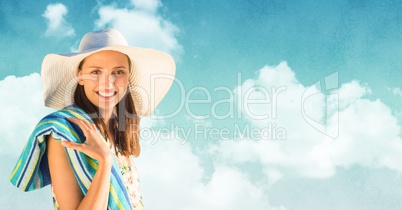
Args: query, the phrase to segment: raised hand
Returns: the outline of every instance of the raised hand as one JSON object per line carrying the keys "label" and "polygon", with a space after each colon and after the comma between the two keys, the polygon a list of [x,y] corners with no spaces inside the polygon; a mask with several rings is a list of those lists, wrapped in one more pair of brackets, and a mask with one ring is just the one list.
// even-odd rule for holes
{"label": "raised hand", "polygon": [[100,164],[104,164],[111,165],[113,162],[113,156],[106,142],[102,136],[98,131],[95,124],[89,123],[88,121],[76,118],[67,118],[67,120],[78,125],[83,132],[87,140],[83,143],[67,142],[69,141],[62,140],[61,143],[64,147],[70,148],[82,152],[87,155],[97,160]]}

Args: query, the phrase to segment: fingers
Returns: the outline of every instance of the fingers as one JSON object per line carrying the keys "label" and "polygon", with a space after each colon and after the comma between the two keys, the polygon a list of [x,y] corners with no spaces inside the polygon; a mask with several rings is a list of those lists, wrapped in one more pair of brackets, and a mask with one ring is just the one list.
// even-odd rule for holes
{"label": "fingers", "polygon": [[92,123],[90,123],[86,120],[82,120],[77,118],[71,117],[73,118],[67,118],[68,121],[74,123],[79,126],[84,133],[85,136],[88,136],[88,132],[89,132],[95,128],[95,127],[90,124]]}
{"label": "fingers", "polygon": [[105,156],[109,155],[110,151],[108,146],[105,141],[100,132],[98,132],[95,124],[91,123],[84,119],[80,119],[72,117],[73,118],[67,118],[68,121],[75,124],[79,126],[79,127],[83,132],[85,136],[85,142],[79,143],[63,140],[61,141],[61,145],[67,148],[76,150],[85,154],[99,161],[101,159]]}

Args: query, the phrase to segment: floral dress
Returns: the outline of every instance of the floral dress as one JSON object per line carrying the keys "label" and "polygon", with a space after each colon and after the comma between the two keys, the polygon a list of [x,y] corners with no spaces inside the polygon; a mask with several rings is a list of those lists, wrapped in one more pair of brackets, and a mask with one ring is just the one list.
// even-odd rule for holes
{"label": "floral dress", "polygon": [[115,155],[117,163],[120,167],[124,184],[128,193],[132,207],[136,210],[140,210],[144,209],[142,201],[142,197],[140,192],[139,175],[137,168],[134,161],[134,157],[132,156],[128,156],[117,155],[116,157]]}
{"label": "floral dress", "polygon": [[[130,198],[130,201],[133,209],[137,210],[141,210],[144,209],[142,201],[142,197],[140,192],[139,177],[138,171],[134,161],[134,157],[132,156],[127,156],[120,155],[119,151],[117,151],[117,155],[114,149],[111,149],[113,153],[120,168],[123,180],[124,183],[127,191]],[[54,208],[56,209],[60,209],[59,205],[58,205],[52,186],[52,193]]]}

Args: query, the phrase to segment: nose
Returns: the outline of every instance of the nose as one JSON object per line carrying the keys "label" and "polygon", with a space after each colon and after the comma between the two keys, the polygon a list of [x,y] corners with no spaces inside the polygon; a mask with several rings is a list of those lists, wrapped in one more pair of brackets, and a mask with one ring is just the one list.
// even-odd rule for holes
{"label": "nose", "polygon": [[114,83],[116,79],[114,75],[110,74],[111,75],[106,75],[102,77],[99,81],[99,86],[102,88],[106,88],[106,89],[114,87]]}

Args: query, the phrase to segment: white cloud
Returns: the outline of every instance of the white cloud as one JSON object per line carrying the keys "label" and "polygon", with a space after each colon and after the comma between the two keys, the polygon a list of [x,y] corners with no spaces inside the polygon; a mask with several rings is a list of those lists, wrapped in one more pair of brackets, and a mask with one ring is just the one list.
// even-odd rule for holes
{"label": "white cloud", "polygon": [[[272,108],[272,104],[254,104],[251,110],[257,115],[276,113],[278,118],[258,120],[245,114],[252,127],[261,129],[273,122],[286,131],[286,140],[250,140],[224,141],[220,144],[210,148],[211,153],[219,157],[222,163],[240,164],[248,161],[261,163],[266,176],[270,180],[278,180],[284,177],[326,178],[335,175],[337,167],[348,168],[355,165],[373,168],[387,168],[402,172],[402,168],[399,163],[402,159],[402,142],[399,136],[400,128],[389,107],[379,100],[368,100],[363,97],[370,93],[370,88],[355,81],[342,85],[335,94],[330,95],[326,98],[322,92],[311,97],[306,103],[308,103],[306,113],[319,121],[325,122],[326,130],[339,130],[339,136],[336,140],[316,130],[311,124],[307,123],[301,112],[301,105],[303,93],[307,88],[300,83],[286,63],[282,63],[275,67],[266,66],[260,70],[258,78],[253,80],[247,80],[239,87],[235,88],[234,93],[244,92],[256,85],[271,91],[273,87],[287,87],[284,91],[277,94],[276,109]],[[330,114],[326,116],[325,108],[329,109]],[[263,98],[257,92],[256,98]]]}
{"label": "white cloud", "polygon": [[2,147],[0,147],[0,155],[8,155],[14,157],[18,156],[26,142],[31,132],[38,121],[47,114],[51,112],[51,109],[44,107],[41,81],[40,74],[35,73],[28,76],[22,77],[9,76],[0,82],[0,96],[5,102],[0,108],[0,115],[5,120],[0,127],[0,132],[2,135]]}
{"label": "white cloud", "polygon": [[388,87],[387,90],[389,91],[394,95],[400,97],[402,97],[402,90],[400,88],[396,87],[391,87],[393,88]]}
{"label": "white cloud", "polygon": [[200,200],[197,209],[257,209],[265,210],[272,209],[287,209],[282,206],[277,207],[273,207],[268,204],[268,200],[269,198],[264,190],[268,190],[262,186],[264,185],[257,186],[251,183],[248,177],[234,168],[226,166],[217,166],[209,183],[205,185],[200,185],[199,188],[193,189],[197,196]]}
{"label": "white cloud", "polygon": [[189,144],[180,144],[181,140],[176,138],[173,133],[169,140],[158,141],[155,145],[148,141],[142,142],[143,149],[140,157],[137,161],[138,168],[140,172],[142,193],[145,207],[151,209],[201,209],[259,209],[263,210],[270,209],[285,209],[282,207],[274,208],[269,205],[267,196],[264,188],[251,183],[249,179],[246,175],[234,168],[223,165],[217,165],[209,181],[202,181],[205,174],[204,170],[201,166],[199,157],[193,154]]}
{"label": "white cloud", "polygon": [[345,108],[350,105],[355,103],[359,100],[363,98],[364,96],[369,95],[373,92],[371,90],[367,85],[363,85],[358,82],[354,80],[349,83],[344,84],[340,87],[339,92],[343,94],[339,94],[339,102],[341,102],[341,104],[339,104],[339,108],[341,109]]}
{"label": "white cloud", "polygon": [[155,13],[160,6],[162,6],[162,3],[158,0],[132,0],[132,2],[135,7],[136,8],[140,10],[149,11],[147,12]]}
{"label": "white cloud", "polygon": [[42,16],[47,19],[46,20],[47,24],[47,28],[45,32],[45,36],[62,37],[74,36],[75,32],[73,28],[65,21],[64,17],[67,15],[68,11],[66,6],[61,3],[57,3],[53,4],[49,4],[46,9]]}
{"label": "white cloud", "polygon": [[176,58],[182,53],[183,49],[181,45],[178,42],[176,37],[179,31],[179,28],[169,21],[164,19],[159,15],[157,13],[158,8],[163,4],[156,0],[151,1],[137,0],[133,0],[134,9],[118,8],[112,5],[101,6],[98,12],[100,17],[95,23],[97,29],[109,27],[117,28],[127,39],[130,45],[155,49],[172,54]]}

